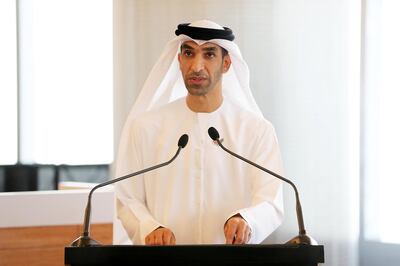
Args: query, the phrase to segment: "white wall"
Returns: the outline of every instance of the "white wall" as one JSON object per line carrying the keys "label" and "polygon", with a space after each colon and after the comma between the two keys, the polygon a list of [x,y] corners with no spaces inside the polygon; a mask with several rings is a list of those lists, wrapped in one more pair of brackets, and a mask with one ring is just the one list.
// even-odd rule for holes
{"label": "white wall", "polygon": [[[89,189],[74,189],[72,190],[44,191],[14,192],[10,192],[0,193],[0,210],[3,216],[0,220],[0,228],[43,226],[70,225],[83,224],[85,209],[88,197]],[[91,206],[92,210],[91,215],[91,224],[102,223],[111,223],[113,220],[114,206],[113,202],[114,195],[114,191],[112,187],[98,189],[94,194]]]}
{"label": "white wall", "polygon": [[[326,265],[357,265],[358,207],[357,137],[352,133],[356,131],[357,102],[353,96],[358,92],[357,79],[357,67],[353,63],[358,55],[356,50],[351,50],[358,39],[358,32],[353,30],[359,16],[358,0],[301,0],[297,1],[281,0],[214,1],[210,0],[196,1],[174,0],[165,1],[147,0],[114,0],[115,39],[115,141],[117,145],[121,128],[135,97],[166,42],[172,38],[177,24],[203,18],[208,18],[233,29],[238,44],[250,68],[252,90],[266,118],[273,122],[276,128],[282,151],[287,176],[295,182],[300,190],[307,230],[321,244],[325,245]],[[294,199],[291,189],[287,185],[285,193],[286,220],[280,229],[270,237],[267,242],[282,243],[298,233],[294,210]]]}

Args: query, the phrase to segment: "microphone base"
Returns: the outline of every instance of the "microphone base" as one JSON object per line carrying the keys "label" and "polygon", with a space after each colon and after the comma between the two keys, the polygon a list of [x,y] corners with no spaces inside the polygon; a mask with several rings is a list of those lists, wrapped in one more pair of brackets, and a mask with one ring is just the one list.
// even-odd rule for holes
{"label": "microphone base", "polygon": [[88,236],[84,236],[82,235],[73,241],[70,246],[75,247],[83,247],[96,246],[100,246],[103,245],[99,242],[93,239]]}
{"label": "microphone base", "polygon": [[301,234],[297,236],[296,236],[285,243],[286,244],[293,244],[297,245],[301,244],[306,245],[318,245],[317,241],[315,240],[311,237],[305,234]]}

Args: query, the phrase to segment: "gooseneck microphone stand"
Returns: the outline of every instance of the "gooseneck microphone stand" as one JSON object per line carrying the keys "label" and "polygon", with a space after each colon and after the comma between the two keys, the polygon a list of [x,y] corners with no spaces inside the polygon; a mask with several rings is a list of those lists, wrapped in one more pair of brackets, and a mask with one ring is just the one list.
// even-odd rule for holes
{"label": "gooseneck microphone stand", "polygon": [[294,183],[286,178],[281,176],[276,173],[261,166],[233,152],[223,146],[219,138],[220,138],[218,131],[213,127],[208,128],[208,133],[211,139],[217,143],[223,150],[235,157],[273,176],[291,185],[295,192],[296,200],[296,209],[298,226],[299,230],[299,234],[287,242],[285,244],[298,244],[317,245],[317,242],[311,237],[306,234],[304,223],[302,210],[300,202],[299,195],[298,191]]}
{"label": "gooseneck microphone stand", "polygon": [[91,189],[89,193],[84,218],[83,231],[82,235],[72,242],[70,246],[79,247],[98,246],[102,244],[95,240],[90,237],[90,226],[91,204],[91,199],[93,192],[97,189],[123,180],[134,176],[138,175],[160,168],[169,164],[176,159],[180,152],[186,145],[188,141],[188,135],[184,133],[180,138],[178,142],[178,149],[176,153],[169,161],[141,170],[137,172],[133,173],[111,180],[105,182],[97,185]]}

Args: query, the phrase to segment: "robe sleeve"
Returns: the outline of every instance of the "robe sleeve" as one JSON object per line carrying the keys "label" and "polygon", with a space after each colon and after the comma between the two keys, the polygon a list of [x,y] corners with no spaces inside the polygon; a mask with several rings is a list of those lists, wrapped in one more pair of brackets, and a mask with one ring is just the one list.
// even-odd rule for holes
{"label": "robe sleeve", "polygon": [[[251,206],[236,211],[231,215],[239,214],[247,221],[252,230],[252,234],[249,243],[260,243],[278,227],[282,223],[283,217],[282,181],[266,173],[255,167],[251,166],[249,173],[249,177],[252,183],[252,202]],[[275,132],[273,126],[267,121],[267,127],[261,131],[253,148],[251,158],[258,164],[278,174],[282,175],[283,170],[281,156]]]}
{"label": "robe sleeve", "polygon": [[[132,177],[115,184],[116,200],[116,206],[117,216],[120,220],[128,235],[134,244],[145,244],[145,237],[151,232],[160,226],[165,227],[155,219],[149,211],[146,205],[146,199],[144,179],[143,175]],[[143,168],[141,147],[143,140],[139,132],[134,130],[136,128],[133,124],[130,131],[125,135],[125,139],[121,141],[118,157],[116,175],[120,176],[144,169]]]}

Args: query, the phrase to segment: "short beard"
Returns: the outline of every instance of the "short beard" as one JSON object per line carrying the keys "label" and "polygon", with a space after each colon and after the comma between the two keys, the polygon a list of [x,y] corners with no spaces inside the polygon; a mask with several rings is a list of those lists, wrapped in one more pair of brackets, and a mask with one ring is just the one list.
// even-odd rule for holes
{"label": "short beard", "polygon": [[205,95],[211,90],[210,85],[208,86],[203,87],[202,85],[189,85],[185,80],[185,86],[189,94],[196,96],[201,96]]}

